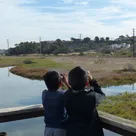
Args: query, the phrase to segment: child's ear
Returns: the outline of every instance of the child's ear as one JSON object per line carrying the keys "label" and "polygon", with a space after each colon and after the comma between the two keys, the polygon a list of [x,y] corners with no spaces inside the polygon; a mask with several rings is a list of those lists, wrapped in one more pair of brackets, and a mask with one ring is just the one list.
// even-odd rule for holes
{"label": "child's ear", "polygon": [[60,82],[60,86],[58,87],[62,87],[62,82]]}
{"label": "child's ear", "polygon": [[86,86],[89,86],[89,82],[86,82]]}

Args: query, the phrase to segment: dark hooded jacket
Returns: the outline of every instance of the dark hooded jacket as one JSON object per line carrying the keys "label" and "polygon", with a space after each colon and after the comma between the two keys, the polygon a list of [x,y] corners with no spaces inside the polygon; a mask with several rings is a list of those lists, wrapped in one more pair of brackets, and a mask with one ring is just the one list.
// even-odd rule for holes
{"label": "dark hooded jacket", "polygon": [[102,91],[100,86],[98,85],[97,81],[93,79],[90,83],[91,89],[87,89],[75,91],[71,89],[70,89],[64,94],[65,100],[65,105],[67,112],[69,116],[69,119],[67,131],[67,136],[104,136],[103,131],[96,107],[102,100],[105,96],[105,95]]}

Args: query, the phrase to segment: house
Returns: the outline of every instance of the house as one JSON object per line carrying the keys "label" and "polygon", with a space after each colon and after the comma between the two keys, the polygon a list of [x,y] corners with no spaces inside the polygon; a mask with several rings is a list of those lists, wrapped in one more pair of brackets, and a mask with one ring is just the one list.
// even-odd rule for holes
{"label": "house", "polygon": [[6,52],[6,50],[4,49],[0,49],[0,55],[4,55]]}
{"label": "house", "polygon": [[113,44],[111,45],[112,49],[127,48],[130,48],[132,46],[130,44],[122,43],[120,44]]}

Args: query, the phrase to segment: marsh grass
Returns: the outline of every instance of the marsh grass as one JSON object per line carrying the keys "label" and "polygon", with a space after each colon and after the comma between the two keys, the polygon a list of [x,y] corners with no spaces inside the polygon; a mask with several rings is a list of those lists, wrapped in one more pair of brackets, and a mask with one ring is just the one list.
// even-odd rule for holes
{"label": "marsh grass", "polygon": [[106,97],[106,99],[99,105],[98,110],[102,111],[118,116],[122,117],[127,119],[134,120],[136,121],[136,93],[126,93],[128,92],[114,96],[110,96]]}
{"label": "marsh grass", "polygon": [[122,72],[120,73],[116,74],[118,73],[116,73],[107,77],[99,78],[98,81],[99,82],[101,86],[110,86],[115,85],[115,86],[127,84],[131,84],[136,82],[136,72],[127,72],[127,73]]}
{"label": "marsh grass", "polygon": [[22,77],[26,77],[32,79],[39,79],[41,80],[44,74],[49,70],[56,69],[54,70],[59,69],[64,69],[66,70],[70,68],[72,66],[69,64],[59,63],[47,58],[41,59],[36,58],[34,59],[29,59],[29,61],[33,62],[31,63],[25,63],[23,62],[27,60],[28,59],[24,60],[21,60],[20,64],[19,62],[18,65],[15,67],[14,67],[11,69],[10,70],[11,73],[22,76]]}
{"label": "marsh grass", "polygon": [[43,75],[48,71],[47,69],[39,68],[32,68],[34,69],[28,68],[14,67],[15,68],[11,68],[10,71],[11,73],[24,77],[31,79],[35,79],[42,80]]}
{"label": "marsh grass", "polygon": [[13,66],[17,66],[23,63],[24,60],[28,59],[32,60],[32,58],[20,57],[1,57],[0,62],[0,67]]}
{"label": "marsh grass", "polygon": [[[0,63],[0,67],[13,66],[18,66],[24,68],[59,68],[66,69],[66,70],[72,67],[72,65],[68,63],[60,63],[56,62],[51,59],[47,58],[43,58],[29,57],[3,57],[2,59],[1,57]],[[29,61],[33,62],[28,64],[24,62],[28,61],[31,62]]]}

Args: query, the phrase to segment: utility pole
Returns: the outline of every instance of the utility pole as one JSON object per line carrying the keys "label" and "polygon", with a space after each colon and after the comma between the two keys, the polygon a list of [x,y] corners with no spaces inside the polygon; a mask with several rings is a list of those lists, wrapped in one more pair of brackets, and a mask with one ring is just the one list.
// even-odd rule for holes
{"label": "utility pole", "polygon": [[7,45],[9,51],[9,40],[7,38]]}
{"label": "utility pole", "polygon": [[135,57],[135,29],[133,29],[133,57]]}
{"label": "utility pole", "polygon": [[[9,39],[7,39],[7,46],[8,50],[7,54],[9,55]],[[8,78],[10,76],[9,67],[8,68]]]}
{"label": "utility pole", "polygon": [[9,39],[7,39],[7,49],[8,49],[7,53],[9,56]]}
{"label": "utility pole", "polygon": [[82,39],[82,34],[80,32],[80,42]]}
{"label": "utility pole", "polygon": [[39,37],[39,41],[40,47],[40,59],[42,55],[41,53],[42,49],[41,48],[41,37]]}

